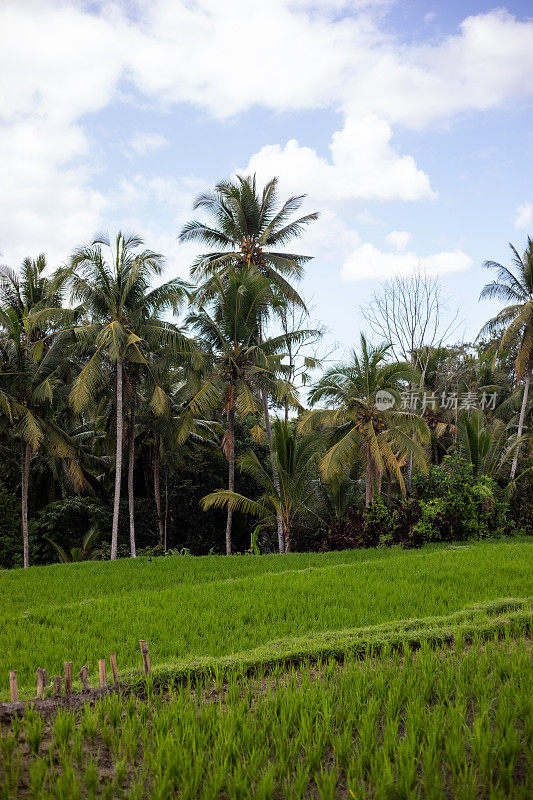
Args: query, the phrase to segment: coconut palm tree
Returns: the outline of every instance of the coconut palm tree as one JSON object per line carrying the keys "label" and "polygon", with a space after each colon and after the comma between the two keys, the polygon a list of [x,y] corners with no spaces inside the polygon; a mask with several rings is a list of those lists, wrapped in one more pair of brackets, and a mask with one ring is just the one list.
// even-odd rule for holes
{"label": "coconut palm tree", "polygon": [[[517,436],[520,441],[524,428],[533,364],[533,240],[529,236],[527,247],[522,257],[512,244],[509,245],[513,254],[514,270],[493,261],[485,261],[483,267],[496,270],[497,276],[493,282],[484,286],[479,299],[498,299],[509,303],[482,328],[478,338],[486,334],[497,335],[501,338],[497,354],[508,345],[512,343],[517,345],[517,354],[515,364],[515,373],[517,382],[524,380],[521,408],[518,425]],[[510,474],[511,481],[515,478],[519,454],[518,448],[513,457]]]}
{"label": "coconut palm tree", "polygon": [[[208,409],[221,408],[227,423],[223,441],[223,450],[228,462],[228,492],[234,492],[235,467],[235,417],[262,413],[260,398],[265,386],[271,383],[280,370],[288,341],[298,342],[309,333],[301,331],[265,339],[260,337],[261,322],[272,300],[272,288],[269,280],[254,268],[247,268],[229,274],[226,279],[218,275],[212,278],[218,293],[211,309],[204,307],[190,314],[187,321],[199,337],[200,346],[211,355],[211,368],[200,389],[189,402],[189,410],[194,415],[203,415]],[[226,531],[226,553],[231,554],[231,539],[233,504],[229,501]]]}
{"label": "coconut palm tree", "polygon": [[[417,380],[416,370],[408,363],[385,363],[390,346],[372,347],[361,334],[361,357],[353,350],[349,363],[336,365],[326,371],[310,392],[310,402],[314,405],[323,401],[329,408],[309,412],[302,418],[302,430],[318,424],[332,429],[334,442],[323,458],[321,464],[321,474],[326,481],[338,481],[344,478],[351,463],[360,449],[364,450],[366,462],[366,506],[372,505],[376,489],[380,491],[382,474],[386,471],[396,478],[404,494],[405,486],[401,470],[405,456],[411,453],[420,466],[425,465],[425,453],[420,443],[429,440],[429,433],[425,420],[409,411],[399,409],[399,390],[403,382]],[[387,409],[377,405],[380,392],[387,393],[392,405]]]}
{"label": "coconut palm tree", "polygon": [[61,309],[68,273],[65,269],[58,269],[47,278],[45,257],[42,253],[36,260],[24,259],[19,274],[4,266],[0,268],[0,401],[1,411],[9,423],[16,426],[15,432],[21,443],[21,483],[23,566],[29,567],[28,501],[31,460],[39,450],[46,452],[53,458],[61,458],[66,468],[65,476],[76,491],[87,485],[78,461],[80,449],[55,420],[58,390],[61,385],[61,372],[65,353],[55,320]]}
{"label": "coconut palm tree", "polygon": [[278,178],[271,179],[260,193],[254,175],[219,183],[212,193],[202,194],[195,200],[193,208],[207,213],[211,221],[207,223],[197,220],[190,221],[182,229],[178,237],[181,242],[194,241],[215,249],[198,256],[191,269],[191,276],[202,281],[214,275],[226,275],[242,267],[256,266],[269,280],[282,296],[301,302],[297,293],[288,281],[302,277],[304,266],[312,257],[285,252],[285,245],[300,235],[308,224],[318,218],[318,213],[307,214],[295,219],[290,219],[301,207],[305,195],[289,197],[279,208],[277,193]]}
{"label": "coconut palm tree", "polygon": [[189,402],[201,386],[201,376],[197,371],[185,366],[177,367],[170,356],[163,355],[154,360],[153,369],[157,374],[158,381],[169,399],[168,409],[162,414],[155,414],[150,406],[149,399],[144,397],[141,389],[138,402],[139,410],[135,421],[137,448],[151,461],[159,543],[166,547],[166,527],[161,496],[160,479],[161,467],[167,459],[188,441],[205,446],[216,447],[220,426],[216,421],[195,418],[190,409]]}
{"label": "coconut palm tree", "polygon": [[508,428],[502,420],[496,418],[489,421],[481,410],[476,409],[469,413],[463,412],[459,415],[458,425],[457,448],[460,454],[472,465],[474,477],[485,475],[495,479],[501,475],[504,468],[508,469],[508,464],[519,446],[519,441],[510,441]]}
{"label": "coconut palm tree", "polygon": [[[277,194],[278,184],[277,177],[268,181],[260,193],[254,175],[219,183],[213,192],[200,195],[194,203],[194,209],[206,212],[210,222],[192,220],[184,226],[179,236],[181,242],[195,241],[213,249],[198,256],[191,269],[191,277],[203,282],[197,295],[201,304],[218,288],[211,282],[214,275],[224,278],[232,271],[253,266],[267,277],[279,298],[305,308],[303,300],[291,284],[292,280],[301,278],[304,266],[312,257],[284,251],[285,246],[300,235],[307,225],[318,218],[317,212],[294,218],[294,214],[301,208],[305,195],[289,197],[280,207]],[[261,394],[266,433],[272,464],[274,481],[278,484],[273,457],[272,434],[266,385]],[[282,527],[278,520],[278,534],[280,553],[283,548]],[[261,337],[268,313],[271,309],[267,308],[260,327]]]}
{"label": "coconut palm tree", "polygon": [[152,280],[161,274],[164,260],[161,255],[143,247],[143,240],[135,234],[125,235],[120,231],[112,245],[107,235],[99,235],[90,245],[77,248],[72,257],[72,297],[80,305],[73,311],[74,321],[72,328],[79,354],[87,360],[71,387],[70,400],[75,411],[80,412],[93,402],[110,377],[114,384],[116,427],[114,504],[111,543],[111,560],[117,557],[119,510],[124,429],[124,378],[128,365],[132,364],[144,371],[150,390],[150,404],[155,414],[164,413],[168,406],[168,399],[151,367],[150,355],[166,349],[177,358],[190,357],[195,347],[175,324],[162,318],[161,314],[167,310],[178,311],[187,287],[179,278],[150,289]]}
{"label": "coconut palm tree", "polygon": [[257,502],[228,489],[211,493],[202,499],[202,506],[206,509],[231,505],[236,509],[259,517],[263,526],[271,528],[276,528],[278,517],[282,520],[285,543],[285,553],[292,549],[294,527],[297,520],[308,507],[317,490],[317,484],[315,470],[322,439],[314,433],[304,436],[298,433],[296,424],[276,419],[272,425],[273,434],[274,456],[280,483],[280,491],[274,484],[272,474],[265,469],[254,451],[250,450],[244,453],[238,460],[240,469],[250,475],[264,491]]}

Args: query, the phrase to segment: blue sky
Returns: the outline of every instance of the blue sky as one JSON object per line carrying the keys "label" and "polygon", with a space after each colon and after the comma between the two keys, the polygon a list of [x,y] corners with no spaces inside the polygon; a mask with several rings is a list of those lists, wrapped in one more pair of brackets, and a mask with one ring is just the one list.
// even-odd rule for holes
{"label": "blue sky", "polygon": [[191,216],[194,196],[235,172],[256,171],[260,181],[277,174],[282,195],[307,192],[306,209],[321,211],[321,218],[301,240],[301,251],[315,256],[300,290],[314,305],[314,312],[344,349],[356,344],[363,323],[359,309],[383,279],[422,266],[439,277],[451,309],[458,308],[462,322],[456,337],[473,338],[495,306],[477,303],[479,292],[488,275],[480,266],[484,259],[509,261],[507,241],[522,249],[533,230],[533,6],[523,0],[498,7],[482,2],[429,2],[422,0],[157,0],[134,2],[84,2],[53,0],[4,0],[0,9],[0,171],[3,189],[0,205],[0,249],[2,260],[15,267],[23,257],[45,251],[52,266],[65,260],[72,249],[100,229],[133,228],[168,258],[167,275],[186,275],[196,248],[177,245],[178,228]]}

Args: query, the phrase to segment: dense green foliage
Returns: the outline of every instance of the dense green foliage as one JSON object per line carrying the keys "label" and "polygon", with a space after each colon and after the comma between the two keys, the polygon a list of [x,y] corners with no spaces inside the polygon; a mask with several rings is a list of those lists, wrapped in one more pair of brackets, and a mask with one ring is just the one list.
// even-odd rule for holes
{"label": "dense green foliage", "polygon": [[19,500],[4,489],[0,490],[0,568],[4,568],[22,566],[22,540],[20,534],[20,504]]}
{"label": "dense green foliage", "polygon": [[493,479],[483,475],[475,476],[473,465],[466,462],[457,454],[445,456],[441,464],[432,466],[426,474],[415,474],[413,482],[413,498],[390,508],[380,499],[368,508],[351,507],[345,518],[330,528],[326,534],[316,542],[316,548],[323,550],[359,547],[400,545],[407,548],[418,547],[427,542],[457,542],[516,534],[518,529],[516,523],[509,514],[509,504],[502,490]]}
{"label": "dense green foliage", "polygon": [[295,241],[318,214],[297,215],[304,196],[278,201],[276,178],[259,187],[253,175],[222,182],[194,202],[202,217],[185,224],[178,238],[202,248],[191,265],[189,284],[176,277],[160,284],[165,259],[134,234],[102,235],[74,249],[68,266],[52,269],[43,256],[24,260],[19,271],[0,267],[0,450],[6,515],[0,533],[0,567],[18,567],[21,550],[14,538],[15,510],[8,498],[19,494],[23,565],[48,563],[61,558],[105,559],[185,549],[192,554],[304,550],[462,540],[533,530],[530,495],[533,340],[533,240],[521,256],[513,246],[511,267],[486,262],[497,276],[480,295],[507,303],[486,326],[475,344],[449,345],[421,314],[414,298],[430,297],[427,307],[438,317],[441,299],[438,281],[418,273],[382,285],[365,317],[377,339],[361,334],[359,348],[323,364],[318,346],[323,326],[312,323],[298,285],[311,256],[293,252]]}
{"label": "dense green foliage", "polygon": [[277,555],[238,558],[170,556],[158,558],[56,565],[0,573],[0,589],[3,599],[0,615],[0,646],[5,664],[18,670],[20,692],[25,696],[33,694],[36,667],[45,667],[50,675],[61,673],[64,660],[73,660],[75,673],[87,662],[93,682],[97,682],[97,659],[116,651],[121,671],[139,667],[139,638],[148,640],[154,665],[182,663],[193,657],[229,655],[259,647],[275,648],[286,638],[426,616],[448,614],[473,603],[532,594],[531,543],[514,541],[482,542],[464,547],[436,546],[405,552],[401,548],[348,551],[342,553]]}

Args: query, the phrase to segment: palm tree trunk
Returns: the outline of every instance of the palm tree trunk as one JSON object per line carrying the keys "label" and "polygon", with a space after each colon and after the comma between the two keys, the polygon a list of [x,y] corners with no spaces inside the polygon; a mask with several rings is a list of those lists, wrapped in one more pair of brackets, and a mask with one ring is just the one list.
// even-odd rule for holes
{"label": "palm tree trunk", "polygon": [[[279,498],[280,494],[280,485],[278,472],[275,463],[273,451],[272,431],[271,426],[268,404],[268,398],[266,390],[263,388],[261,392],[265,422],[265,426],[271,463],[274,486]],[[282,553],[286,551],[282,520],[278,511],[276,515],[278,539],[279,552]]]}
{"label": "palm tree trunk", "polygon": [[[526,375],[525,383],[518,428],[518,439],[522,436],[528,399],[529,390],[531,379],[531,366]],[[514,480],[516,473],[519,454],[519,446],[515,452],[513,459],[511,468],[510,479]]]}
{"label": "palm tree trunk", "polygon": [[23,564],[24,568],[29,567],[29,539],[28,508],[29,479],[31,456],[31,445],[22,443],[21,484],[22,520],[23,556]]}
{"label": "palm tree trunk", "polygon": [[[235,480],[234,482],[235,472],[235,432],[234,428],[235,416],[235,412],[232,407],[228,412],[228,472],[228,488],[230,492],[234,492]],[[228,504],[226,532],[226,555],[231,555],[231,543],[232,521],[233,510],[231,500]]]}
{"label": "palm tree trunk", "polygon": [[367,508],[372,505],[374,497],[374,465],[372,457],[370,451],[370,449],[367,445],[366,481],[366,506]]}
{"label": "palm tree trunk", "polygon": [[134,486],[133,482],[134,478],[135,442],[135,398],[132,396],[132,403],[130,413],[130,427],[129,450],[128,477],[128,492],[129,514],[130,549],[131,557],[136,558],[135,530],[134,507]]}
{"label": "palm tree trunk", "polygon": [[118,539],[118,528],[121,485],[123,438],[123,365],[121,360],[117,360],[116,377],[116,447],[115,470],[115,481],[113,515],[111,546],[111,560],[117,559]]}
{"label": "palm tree trunk", "polygon": [[167,549],[167,534],[168,512],[168,465],[165,469],[165,503],[164,526],[164,540],[163,544],[165,552]]}
{"label": "palm tree trunk", "polygon": [[157,441],[155,446],[154,455],[153,473],[154,495],[156,507],[158,528],[159,542],[162,546],[164,537],[161,503],[160,480],[160,454],[159,441]]}

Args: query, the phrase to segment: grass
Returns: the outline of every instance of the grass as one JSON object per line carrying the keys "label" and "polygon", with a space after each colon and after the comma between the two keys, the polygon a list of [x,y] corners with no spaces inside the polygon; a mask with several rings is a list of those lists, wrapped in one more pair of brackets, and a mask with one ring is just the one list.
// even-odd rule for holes
{"label": "grass", "polygon": [[354,629],[415,618],[447,616],[474,604],[508,597],[525,598],[533,593],[531,540],[476,543],[465,547],[431,547],[406,552],[397,549],[255,557],[175,557],[59,565],[0,573],[0,651],[2,655],[1,700],[8,697],[8,669],[17,669],[21,698],[35,694],[35,671],[38,666],[47,668],[49,676],[62,673],[63,661],[72,660],[74,674],[87,662],[92,683],[97,684],[97,659],[116,651],[121,672],[140,669],[139,638],[147,639],[153,665],[178,669],[197,661],[234,657],[232,661],[262,663],[285,656],[327,653],[327,645],[346,649],[341,636],[358,637]]}
{"label": "grass", "polygon": [[507,636],[502,640],[476,640],[467,647],[456,637],[455,646],[432,649],[425,643],[420,650],[383,648],[379,659],[369,652],[364,659],[326,660],[283,669],[278,665],[251,680],[230,672],[227,682],[177,684],[171,691],[160,692],[148,686],[145,698],[113,695],[78,712],[63,710],[46,720],[32,708],[3,727],[1,739],[0,798],[97,798],[232,800],[289,800],[349,798],[420,800],[454,797],[527,800],[532,794],[533,676],[529,638]]}

